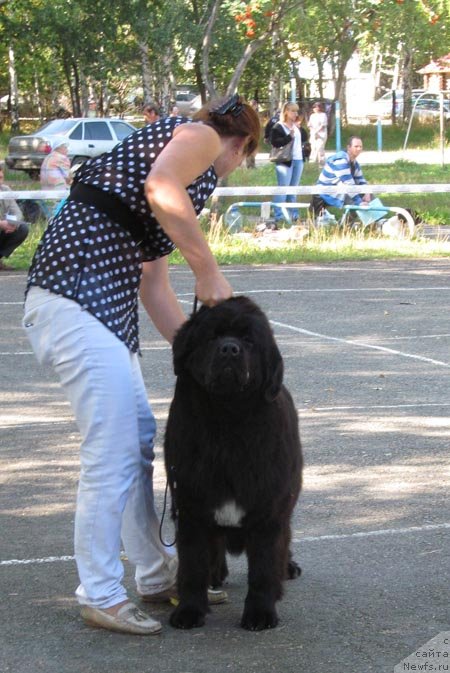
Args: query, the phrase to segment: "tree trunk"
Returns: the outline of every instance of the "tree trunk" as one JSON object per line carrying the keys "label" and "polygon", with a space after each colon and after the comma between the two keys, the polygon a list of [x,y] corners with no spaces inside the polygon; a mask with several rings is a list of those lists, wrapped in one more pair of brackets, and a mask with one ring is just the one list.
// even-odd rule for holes
{"label": "tree trunk", "polygon": [[412,76],[413,60],[413,52],[410,46],[405,45],[404,50],[402,75],[403,85],[403,121],[408,122],[411,116],[412,110],[412,84],[411,80]]}
{"label": "tree trunk", "polygon": [[210,51],[212,32],[222,0],[215,0],[211,10],[210,16],[208,20],[202,43],[202,63],[203,79],[208,93],[211,98],[216,96],[216,91],[212,80],[209,73],[209,49]]}
{"label": "tree trunk", "polygon": [[236,67],[233,75],[229,83],[226,91],[226,95],[232,95],[236,90],[243,73],[248,62],[253,55],[265,42],[268,35],[264,35],[248,43],[241,58]]}
{"label": "tree trunk", "polygon": [[144,102],[148,101],[153,100],[153,83],[152,70],[149,55],[148,42],[140,40],[138,44],[141,56],[142,75],[143,97]]}
{"label": "tree trunk", "polygon": [[165,53],[161,55],[161,59],[163,70],[163,76],[162,85],[160,89],[162,91],[163,99],[163,105],[164,109],[170,112],[170,106],[174,98],[175,80],[172,69],[172,51],[170,47],[168,47]]}
{"label": "tree trunk", "polygon": [[[279,72],[275,65],[275,64],[272,60],[271,67],[271,71],[269,85],[269,117],[272,117],[275,113],[275,112],[279,107],[278,93],[279,87]],[[278,38],[278,32],[274,31],[272,38],[272,52],[276,54],[276,49]]]}
{"label": "tree trunk", "polygon": [[18,91],[17,74],[15,66],[15,58],[13,46],[10,46],[8,52],[8,65],[10,89],[10,109],[11,131],[17,134],[20,130],[19,111],[19,100]]}
{"label": "tree trunk", "polygon": [[200,47],[196,49],[194,59],[194,70],[196,78],[196,82],[198,90],[201,96],[202,104],[206,103],[207,97],[207,92],[205,84],[203,79],[201,61],[200,55],[201,53],[201,49]]}
{"label": "tree trunk", "polygon": [[43,119],[43,111],[42,107],[38,76],[35,70],[34,72],[33,78],[34,82],[34,92],[37,108],[39,119],[41,123]]}
{"label": "tree trunk", "polygon": [[74,77],[73,92],[74,108],[74,116],[77,117],[82,116],[80,94],[80,78],[77,63],[73,61],[72,66]]}
{"label": "tree trunk", "polygon": [[319,92],[319,96],[320,98],[324,98],[324,62],[321,58],[316,56],[316,58],[315,58],[318,70],[318,81],[317,83]]}

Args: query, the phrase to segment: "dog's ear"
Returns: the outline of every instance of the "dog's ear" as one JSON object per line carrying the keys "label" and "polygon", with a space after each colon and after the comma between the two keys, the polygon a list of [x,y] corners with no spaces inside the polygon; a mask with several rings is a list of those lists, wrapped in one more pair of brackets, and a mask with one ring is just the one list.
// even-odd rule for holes
{"label": "dog's ear", "polygon": [[267,356],[265,366],[266,367],[264,385],[264,396],[267,402],[271,402],[275,400],[279,393],[283,382],[284,368],[282,356],[273,337],[267,352]]}
{"label": "dog's ear", "polygon": [[177,377],[183,370],[185,361],[192,349],[194,337],[194,328],[190,319],[184,323],[176,333],[172,347],[174,372]]}

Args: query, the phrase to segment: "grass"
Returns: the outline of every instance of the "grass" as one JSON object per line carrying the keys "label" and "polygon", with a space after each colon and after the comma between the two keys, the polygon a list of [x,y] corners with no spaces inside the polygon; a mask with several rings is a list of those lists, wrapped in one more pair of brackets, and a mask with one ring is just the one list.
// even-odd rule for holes
{"label": "grass", "polygon": [[[395,240],[375,235],[366,236],[362,234],[338,231],[314,231],[302,241],[268,242],[267,238],[249,235],[245,237],[228,235],[225,230],[206,232],[212,251],[220,265],[248,265],[308,263],[331,263],[341,261],[356,261],[382,259],[450,257],[450,241],[445,237],[435,239]],[[14,253],[8,261],[17,269],[26,270],[46,225],[42,220],[32,227],[29,237]],[[184,260],[179,252],[175,251],[169,259],[172,264],[185,264]]]}
{"label": "grass", "polygon": [[[408,139],[407,149],[421,149],[426,150],[439,148],[439,121],[436,119],[436,123],[428,124],[413,124]],[[356,135],[360,136],[363,142],[364,149],[368,151],[373,151],[378,149],[377,138],[377,124],[368,124],[366,125],[348,125],[343,130],[341,135],[344,142],[350,135]],[[395,151],[402,150],[407,130],[406,127],[388,125],[382,125],[382,149],[386,151]],[[327,149],[333,150],[335,146],[335,136],[333,135],[329,140]],[[446,131],[446,142],[450,143],[450,126]]]}
{"label": "grass", "polygon": [[[450,183],[450,166],[428,165],[422,165],[405,161],[398,161],[393,164],[377,165],[369,165],[363,167],[365,178],[372,184],[417,184]],[[417,193],[419,194],[401,194],[379,195],[381,199],[390,205],[414,209],[427,224],[440,225],[450,224],[450,194]],[[270,163],[250,171],[243,168],[236,170],[227,181],[227,186],[240,186],[244,185],[261,186],[268,186],[276,184],[274,167]],[[314,185],[317,179],[319,170],[316,165],[307,163],[302,176],[301,185]],[[226,209],[233,199],[223,199],[223,208]],[[244,197],[246,201],[258,200],[258,197]],[[309,196],[299,200],[309,200]]]}
{"label": "grass", "polygon": [[[220,264],[286,264],[304,262],[329,262],[352,260],[450,256],[450,242],[444,239],[431,240],[421,238],[411,241],[392,240],[373,235],[369,237],[337,231],[313,233],[301,243],[293,241],[263,247],[261,239],[251,236],[245,238],[229,236],[223,229],[210,232],[206,225],[205,230],[214,253]],[[365,176],[371,184],[422,183],[450,183],[450,166],[422,165],[401,161],[389,165],[372,165],[364,167]],[[388,204],[410,207],[417,211],[428,224],[450,224],[450,194],[422,194],[395,195],[380,195]],[[227,186],[276,185],[274,166],[268,164],[252,170],[242,168],[235,171],[227,181]],[[10,258],[10,264],[19,269],[27,269],[46,224],[42,221],[32,226],[29,237]],[[39,189],[39,184],[20,172],[6,170],[5,182],[15,189]],[[316,165],[306,164],[301,184],[312,185],[317,181],[318,169]],[[220,199],[219,214],[223,214],[230,203],[238,199]],[[176,251],[169,260],[175,264],[185,263],[180,254]],[[248,220],[248,232],[254,228],[254,221]],[[245,197],[245,201],[258,200],[257,197]]]}

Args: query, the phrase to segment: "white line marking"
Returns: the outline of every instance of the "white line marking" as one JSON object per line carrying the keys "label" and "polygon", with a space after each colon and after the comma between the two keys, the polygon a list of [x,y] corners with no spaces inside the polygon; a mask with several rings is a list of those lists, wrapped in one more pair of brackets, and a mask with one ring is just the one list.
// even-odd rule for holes
{"label": "white line marking", "polygon": [[[329,541],[352,539],[410,534],[421,533],[443,530],[450,530],[450,523],[442,523],[440,524],[431,524],[406,528],[392,529],[383,529],[342,534],[336,534],[317,536],[294,537],[292,542],[303,544],[303,543]],[[62,562],[73,561],[75,557],[66,555],[64,556],[53,556],[41,558],[25,559],[13,559],[0,561],[0,566],[18,566]]]}
{"label": "white line marking", "polygon": [[418,288],[414,287],[409,288],[405,287],[394,288],[384,287],[352,288],[307,288],[265,289],[247,290],[244,292],[237,292],[234,294],[267,294],[274,293],[278,294],[291,293],[351,293],[349,292],[365,293],[370,292],[391,294],[397,292],[411,292],[446,291],[450,290],[450,286],[438,286],[436,287],[422,287]]}
{"label": "white line marking", "polygon": [[72,561],[76,557],[72,556],[61,556],[59,557],[53,556],[49,557],[29,559],[13,559],[2,561],[0,561],[0,566],[9,566],[26,565],[39,564],[61,562]]}
{"label": "white line marking", "polygon": [[[246,290],[242,292],[236,291],[235,295],[265,294],[269,294],[310,293],[366,293],[370,292],[381,293],[410,292],[414,293],[421,292],[450,291],[450,286],[431,286],[429,287],[400,287],[396,288],[384,287],[350,288],[291,288],[281,289],[277,288]],[[183,297],[193,298],[195,293],[190,292],[186,293],[180,293],[176,296],[184,303],[189,303],[187,299],[180,299]],[[17,302],[0,302],[0,305],[11,306],[23,306],[24,300]]]}
{"label": "white line marking", "polygon": [[295,327],[291,325],[271,320],[271,323],[276,326],[285,328],[296,332],[326,340],[345,344],[378,351],[407,358],[413,359],[445,367],[446,368],[450,368],[450,363],[448,363],[417,355],[407,353],[397,350],[353,340],[349,340],[335,337]]}
{"label": "white line marking", "polygon": [[410,534],[441,530],[450,530],[450,523],[435,524],[431,524],[420,526],[395,529],[383,529],[368,531],[362,531],[353,533],[341,534],[337,534],[318,536],[294,537],[292,541],[296,543],[313,542],[317,542],[333,540],[338,540],[373,537]]}
{"label": "white line marking", "polygon": [[[139,349],[142,351],[166,351],[171,350],[171,345],[165,346],[144,346]],[[0,352],[0,356],[5,356],[26,355],[34,355],[33,351],[24,351],[22,352]]]}
{"label": "white line marking", "polygon": [[450,403],[444,402],[438,403],[420,403],[408,404],[386,405],[349,405],[343,406],[315,407],[309,407],[302,409],[298,409],[299,413],[303,413],[313,411],[315,412],[320,411],[364,410],[399,409],[410,409],[435,407],[438,408],[446,407],[450,406]]}

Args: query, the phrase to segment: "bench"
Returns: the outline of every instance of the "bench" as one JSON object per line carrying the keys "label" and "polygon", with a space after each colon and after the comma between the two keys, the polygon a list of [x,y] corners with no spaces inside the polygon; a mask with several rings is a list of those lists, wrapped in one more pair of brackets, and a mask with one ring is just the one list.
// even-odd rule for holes
{"label": "bench", "polygon": [[[340,223],[343,224],[349,212],[357,212],[359,218],[364,226],[369,226],[381,219],[390,212],[401,216],[401,217],[405,222],[407,229],[407,233],[411,239],[413,238],[415,231],[415,222],[410,212],[403,208],[394,206],[380,205],[371,206],[370,204],[365,205],[361,204],[359,205],[346,205],[343,207],[344,213]],[[363,217],[364,213],[368,214],[367,218]]]}
{"label": "bench", "polygon": [[[250,202],[240,201],[230,205],[225,212],[224,219],[227,228],[230,233],[234,233],[240,231],[242,227],[242,216],[238,209],[245,208],[260,208],[260,214],[261,222],[267,221],[270,217],[271,209],[276,207],[280,208],[284,218],[288,225],[294,224],[288,210],[310,209],[310,203],[294,202],[252,201]],[[401,216],[406,224],[408,237],[413,238],[415,231],[415,222],[409,211],[403,208],[394,206],[380,205],[371,206],[369,205],[345,205],[343,208],[344,212],[340,224],[344,224],[347,216],[350,211],[357,211],[362,223],[366,227],[382,218],[389,213],[394,213]],[[366,211],[369,217],[363,217]]]}
{"label": "bench", "polygon": [[269,219],[271,215],[271,209],[277,207],[281,210],[283,217],[288,224],[292,226],[293,222],[288,209],[309,209],[310,203],[292,202],[255,201],[249,202],[242,201],[231,204],[226,211],[224,216],[224,220],[228,230],[232,233],[240,230],[242,226],[242,216],[239,212],[239,208],[259,208],[261,221],[263,222]]}

